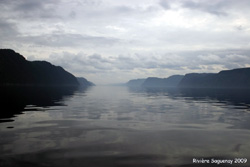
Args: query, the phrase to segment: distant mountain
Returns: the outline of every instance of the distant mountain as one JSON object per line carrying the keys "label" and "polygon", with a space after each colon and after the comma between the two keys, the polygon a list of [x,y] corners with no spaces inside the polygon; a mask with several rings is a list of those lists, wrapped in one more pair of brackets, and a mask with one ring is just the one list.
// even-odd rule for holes
{"label": "distant mountain", "polygon": [[150,77],[146,79],[142,85],[144,87],[176,87],[182,79],[183,77],[183,75],[175,75],[171,76],[167,78],[162,78]]}
{"label": "distant mountain", "polygon": [[44,61],[28,61],[21,55],[12,50],[8,49],[0,49],[0,85],[47,85],[60,86],[64,85],[65,86],[67,85],[78,86],[79,84],[76,77],[70,73],[64,70],[62,67],[53,65],[51,63]]}
{"label": "distant mountain", "polygon": [[131,80],[125,84],[128,86],[131,87],[162,87],[176,87],[184,76],[182,75],[174,75],[167,78],[163,78],[151,77],[144,79],[137,79]]}
{"label": "distant mountain", "polygon": [[179,84],[178,86],[180,87],[193,88],[250,88],[250,68],[241,68],[239,69],[227,70],[219,72],[220,73],[211,74],[207,74],[205,73],[201,74],[197,73],[186,74]]}
{"label": "distant mountain", "polygon": [[139,87],[143,84],[146,79],[135,79],[128,81],[126,84],[127,86],[132,87]]}
{"label": "distant mountain", "polygon": [[95,86],[95,84],[82,77],[77,77],[77,80],[81,87],[82,86]]}

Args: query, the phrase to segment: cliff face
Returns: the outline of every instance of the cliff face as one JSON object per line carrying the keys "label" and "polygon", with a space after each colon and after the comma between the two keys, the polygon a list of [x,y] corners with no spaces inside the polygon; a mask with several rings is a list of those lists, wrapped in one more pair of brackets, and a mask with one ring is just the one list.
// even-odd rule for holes
{"label": "cliff face", "polygon": [[70,73],[66,71],[61,67],[52,65],[51,63],[44,61],[28,61],[21,55],[9,49],[0,49],[0,85],[6,85],[10,84],[17,85],[59,85],[57,86],[64,85],[75,85],[73,86],[79,85],[79,84],[75,76]]}
{"label": "cliff face", "polygon": [[244,88],[250,88],[250,68],[242,68],[240,69],[236,69],[224,71],[219,72],[217,76],[217,80],[216,84],[218,84],[215,86],[223,87],[227,87]]}
{"label": "cliff face", "polygon": [[175,75],[171,76],[167,78],[162,78],[150,77],[146,79],[142,85],[144,87],[176,87],[182,79],[184,77],[181,75]]}
{"label": "cliff face", "polygon": [[250,68],[240,68],[242,69],[237,69],[222,71],[216,74],[200,74],[196,73],[190,74],[186,74],[179,84],[179,87],[196,88],[250,88]]}
{"label": "cliff face", "polygon": [[191,74],[186,74],[180,82],[178,86],[181,87],[195,87],[199,88],[204,87],[210,87],[211,84],[215,84],[211,82],[215,81],[215,75],[217,74],[213,74],[203,73],[202,74],[196,73],[189,73]]}

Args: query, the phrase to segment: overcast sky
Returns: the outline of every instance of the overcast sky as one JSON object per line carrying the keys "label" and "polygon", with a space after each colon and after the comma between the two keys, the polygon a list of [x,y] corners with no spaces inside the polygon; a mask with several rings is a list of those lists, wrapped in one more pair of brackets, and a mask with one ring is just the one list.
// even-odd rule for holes
{"label": "overcast sky", "polygon": [[117,83],[126,82],[131,79],[155,76],[164,78],[174,74],[184,74],[192,72],[216,72],[227,69],[250,67],[250,0],[41,0],[0,0],[0,48],[10,48],[23,55],[29,60],[45,60],[62,67],[76,76],[82,76],[97,84]]}

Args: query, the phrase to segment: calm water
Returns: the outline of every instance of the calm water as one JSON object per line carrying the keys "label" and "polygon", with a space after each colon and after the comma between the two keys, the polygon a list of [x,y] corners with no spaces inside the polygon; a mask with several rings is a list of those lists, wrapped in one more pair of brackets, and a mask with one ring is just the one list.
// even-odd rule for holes
{"label": "calm water", "polygon": [[48,167],[52,166],[106,167],[121,166],[142,167],[155,166],[159,167],[180,166],[186,167],[197,166],[250,166],[249,162],[242,164],[201,164],[193,163],[193,158],[202,159],[223,159],[246,158],[250,161],[250,91],[242,90],[207,90],[201,89],[197,90],[183,89],[144,89],[121,87],[96,86],[87,89],[37,88],[5,88],[0,90],[1,97],[0,142],[0,166],[37,166]]}

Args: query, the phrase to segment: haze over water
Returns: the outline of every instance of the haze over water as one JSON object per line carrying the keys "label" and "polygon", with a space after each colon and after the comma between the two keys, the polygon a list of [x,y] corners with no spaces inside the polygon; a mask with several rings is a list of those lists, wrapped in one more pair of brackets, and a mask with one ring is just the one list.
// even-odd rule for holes
{"label": "haze over water", "polygon": [[[115,166],[163,166],[203,166],[191,163],[193,158],[218,158],[222,159],[237,158],[250,158],[250,92],[246,90],[190,89],[153,89],[101,86],[96,86],[85,89],[66,89],[27,88],[20,90],[16,88],[12,91],[1,89],[1,105],[5,113],[12,110],[16,110],[9,114],[1,114],[0,125],[0,166],[87,166],[91,167],[104,166],[110,167]],[[243,165],[249,166],[249,162]]]}

